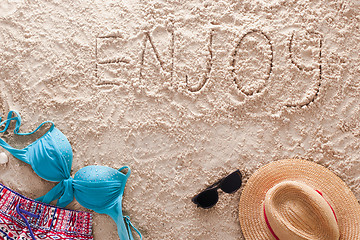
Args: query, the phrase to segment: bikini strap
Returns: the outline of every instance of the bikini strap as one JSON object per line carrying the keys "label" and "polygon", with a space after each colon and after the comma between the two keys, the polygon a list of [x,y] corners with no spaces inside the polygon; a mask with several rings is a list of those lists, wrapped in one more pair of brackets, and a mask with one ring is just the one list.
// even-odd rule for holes
{"label": "bikini strap", "polygon": [[[0,127],[4,125],[5,123],[5,125],[4,129],[0,131],[0,133],[7,131],[12,120],[15,120],[16,122],[14,133],[17,133],[19,130],[21,123],[21,119],[20,114],[16,111],[9,111],[8,116],[7,114],[7,119],[3,121],[0,123]],[[13,155],[20,160],[26,163],[30,164],[26,156],[26,151],[22,149],[18,149],[14,148],[2,139],[0,137],[0,146],[7,150]],[[13,118],[13,114],[14,112],[15,116]],[[0,120],[1,122],[1,118],[0,116]]]}
{"label": "bikini strap", "polygon": [[128,216],[124,216],[124,220],[127,226],[127,229],[129,233],[130,239],[133,240],[133,237],[131,233],[131,229],[132,227],[139,236],[141,240],[142,240],[142,236],[139,230],[134,227],[130,220],[130,217]]}
{"label": "bikini strap", "polygon": [[51,121],[45,121],[39,125],[34,131],[27,133],[19,133],[18,130],[15,132],[16,128],[14,131],[15,134],[20,135],[30,135],[34,133],[40,129],[43,125],[47,123],[51,123],[51,126],[49,130],[47,131],[51,131],[55,126],[55,124]]}
{"label": "bikini strap", "polygon": [[[6,124],[4,129],[0,131],[0,133],[1,133],[5,132],[8,128],[12,120],[14,120],[16,121],[16,125],[14,131],[15,134],[20,135],[30,135],[34,133],[46,123],[51,123],[51,127],[50,127],[49,131],[52,130],[55,126],[55,124],[51,121],[46,121],[42,123],[33,131],[29,133],[19,133],[19,129],[21,125],[21,117],[19,113],[19,112],[12,110],[11,112],[10,110],[7,116],[7,119],[3,121],[0,124],[0,126]],[[13,114],[14,112],[15,116],[13,118]],[[1,117],[0,116],[0,121],[1,121]]]}
{"label": "bikini strap", "polygon": [[[8,116],[7,114],[7,119],[3,121],[0,123],[0,127],[1,126],[5,124],[6,124],[4,129],[0,131],[0,133],[1,133],[5,132],[8,128],[12,120],[14,120],[16,121],[16,125],[14,131],[14,133],[17,133],[19,130],[21,123],[21,118],[20,114],[16,111],[9,111]],[[14,112],[16,116],[14,117],[12,116],[13,114]],[[0,121],[1,121],[1,117],[0,116]]]}
{"label": "bikini strap", "polygon": [[130,176],[131,172],[131,171],[130,167],[126,166],[124,166],[119,169],[117,170],[120,172],[125,169],[127,169],[127,171],[126,176],[125,174],[126,179]]}
{"label": "bikini strap", "polygon": [[109,209],[110,210],[106,213],[111,216],[116,223],[117,227],[118,235],[121,240],[134,240],[134,238],[132,234],[131,228],[133,228],[140,238],[142,240],[142,236],[139,230],[136,229],[132,224],[129,217],[127,216],[123,216],[121,203],[122,205],[122,196],[119,196],[116,203],[113,208]]}

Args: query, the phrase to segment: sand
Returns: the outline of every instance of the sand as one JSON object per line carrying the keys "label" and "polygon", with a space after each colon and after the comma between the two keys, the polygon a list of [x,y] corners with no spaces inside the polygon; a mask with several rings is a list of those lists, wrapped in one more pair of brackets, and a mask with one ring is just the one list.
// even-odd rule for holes
{"label": "sand", "polygon": [[[74,154],[72,173],[87,165],[102,165],[117,168],[127,165],[133,170],[126,187],[122,208],[146,239],[243,239],[238,218],[238,205],[242,189],[231,195],[220,192],[220,200],[214,208],[207,210],[197,208],[190,200],[199,191],[237,168],[244,174],[244,185],[251,174],[262,165],[279,159],[298,158],[310,160],[329,168],[348,184],[356,197],[360,200],[360,54],[360,1],[284,1],[280,0],[212,1],[58,1],[0,0],[0,66],[1,106],[2,116],[10,108],[22,112],[22,132],[28,132],[46,120],[52,120],[71,142]],[[0,167],[0,182],[29,197],[36,198],[47,192],[54,184],[41,179],[32,171],[31,167],[10,156],[9,163]],[[94,213],[94,240],[118,239],[115,225],[109,217]],[[10,142],[19,147],[32,140],[6,136]],[[67,208],[86,210],[74,201]]]}

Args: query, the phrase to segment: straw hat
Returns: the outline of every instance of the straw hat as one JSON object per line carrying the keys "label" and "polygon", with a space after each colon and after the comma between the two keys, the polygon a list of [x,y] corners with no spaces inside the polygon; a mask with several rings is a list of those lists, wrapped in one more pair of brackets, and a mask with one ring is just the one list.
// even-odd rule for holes
{"label": "straw hat", "polygon": [[354,195],[342,180],[333,173],[324,167],[315,163],[309,161],[293,159],[272,162],[258,169],[248,180],[242,192],[239,205],[239,217],[242,231],[246,240],[303,240],[307,239],[326,240],[360,240],[360,204]]}

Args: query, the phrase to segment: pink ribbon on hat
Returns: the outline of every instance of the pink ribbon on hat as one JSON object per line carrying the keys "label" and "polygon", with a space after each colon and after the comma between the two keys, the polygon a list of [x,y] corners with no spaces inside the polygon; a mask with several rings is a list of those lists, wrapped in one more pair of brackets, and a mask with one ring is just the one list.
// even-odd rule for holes
{"label": "pink ribbon on hat", "polygon": [[[265,204],[263,208],[264,213],[265,221],[267,225],[267,226],[271,233],[275,238],[276,240],[280,240],[276,235],[272,228],[271,227],[267,217],[265,209]],[[330,207],[334,215],[337,222],[338,222],[337,217],[334,210],[333,209],[329,202],[325,199],[323,195],[319,190],[314,190],[317,192],[321,195],[328,204]]]}
{"label": "pink ribbon on hat", "polygon": [[336,221],[337,222],[338,222],[337,217],[334,210],[333,209],[329,202],[324,198],[322,193],[318,190],[314,190],[317,192],[321,195],[328,204],[330,207],[335,217]]}
{"label": "pink ribbon on hat", "polygon": [[269,221],[268,221],[265,209],[265,204],[263,208],[263,209],[266,223],[268,228],[272,234],[275,238],[276,240],[280,240],[276,235],[272,228],[271,227]]}

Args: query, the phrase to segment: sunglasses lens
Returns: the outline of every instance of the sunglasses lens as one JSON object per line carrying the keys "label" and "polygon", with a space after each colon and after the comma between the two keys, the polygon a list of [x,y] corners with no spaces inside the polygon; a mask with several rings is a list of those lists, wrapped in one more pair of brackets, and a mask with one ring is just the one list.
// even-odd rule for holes
{"label": "sunglasses lens", "polygon": [[240,171],[238,170],[229,175],[223,179],[220,185],[220,187],[224,192],[228,193],[232,193],[239,189],[241,187],[242,181],[242,176]]}
{"label": "sunglasses lens", "polygon": [[194,197],[192,201],[199,206],[203,208],[209,208],[213,206],[217,203],[218,199],[218,194],[216,189],[210,189],[202,192],[196,196]]}

